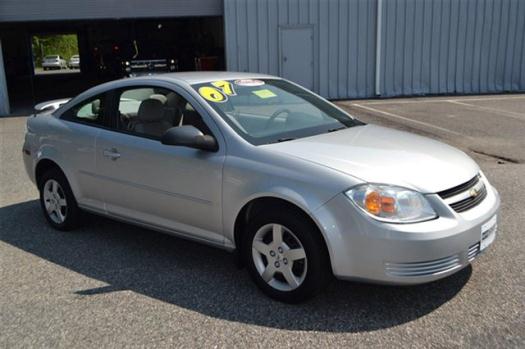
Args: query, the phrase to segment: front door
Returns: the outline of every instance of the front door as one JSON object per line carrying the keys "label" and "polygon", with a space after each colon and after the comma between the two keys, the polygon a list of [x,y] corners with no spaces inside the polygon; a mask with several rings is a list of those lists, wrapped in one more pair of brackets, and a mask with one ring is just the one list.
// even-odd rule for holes
{"label": "front door", "polygon": [[217,152],[210,152],[179,146],[169,146],[161,144],[160,138],[166,129],[176,126],[191,124],[205,129],[204,132],[210,133],[200,116],[190,103],[176,92],[163,88],[152,86],[144,86],[115,91],[114,96],[117,111],[113,128],[100,130],[97,140],[97,174],[105,182],[104,187],[106,210],[109,214],[193,237],[215,243],[223,243],[221,211],[222,179],[222,170],[224,159],[224,145]]}
{"label": "front door", "polygon": [[313,81],[313,26],[286,26],[280,28],[280,73],[283,78],[290,80],[308,89],[312,90],[314,86]]}

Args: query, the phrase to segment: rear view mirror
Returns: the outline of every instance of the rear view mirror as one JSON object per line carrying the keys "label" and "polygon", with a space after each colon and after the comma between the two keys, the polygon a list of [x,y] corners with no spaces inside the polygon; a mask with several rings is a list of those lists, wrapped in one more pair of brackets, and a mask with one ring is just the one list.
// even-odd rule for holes
{"label": "rear view mirror", "polygon": [[167,145],[180,146],[184,146],[201,150],[215,152],[218,150],[218,145],[216,139],[210,135],[205,135],[195,127],[190,125],[183,125],[185,126],[173,127],[165,132],[161,139],[161,143]]}

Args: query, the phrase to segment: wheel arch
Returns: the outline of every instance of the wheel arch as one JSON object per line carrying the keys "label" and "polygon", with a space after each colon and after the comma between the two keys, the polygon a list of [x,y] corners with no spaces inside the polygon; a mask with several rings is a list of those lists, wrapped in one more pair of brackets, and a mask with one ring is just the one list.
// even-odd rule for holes
{"label": "wheel arch", "polygon": [[290,210],[301,215],[317,228],[330,259],[332,259],[331,249],[330,249],[321,225],[310,212],[299,204],[285,198],[274,196],[261,196],[259,197],[253,198],[243,205],[236,217],[233,229],[235,248],[238,250],[241,245],[244,230],[250,218],[254,215],[270,207],[281,210]]}
{"label": "wheel arch", "polygon": [[67,177],[65,173],[62,169],[54,160],[47,158],[41,158],[37,163],[35,167],[35,179],[37,186],[38,189],[41,189],[42,184],[41,181],[42,175],[48,171],[53,168],[59,170],[64,176],[67,180]]}

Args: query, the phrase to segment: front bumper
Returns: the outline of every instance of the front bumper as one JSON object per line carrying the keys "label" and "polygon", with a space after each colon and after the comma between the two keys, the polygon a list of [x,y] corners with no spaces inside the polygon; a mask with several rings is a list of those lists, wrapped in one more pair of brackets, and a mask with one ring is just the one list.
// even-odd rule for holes
{"label": "front bumper", "polygon": [[[487,197],[477,206],[462,213],[456,213],[437,195],[426,195],[440,217],[430,221],[411,224],[390,224],[377,221],[359,211],[344,194],[340,194],[315,211],[315,217],[320,224],[328,246],[334,275],[338,278],[392,284],[415,284],[433,281],[455,273],[467,265],[480,253],[481,231],[494,221],[499,209],[500,199],[496,190],[484,179],[487,190]],[[497,225],[491,226],[493,228],[485,233],[484,244],[494,238]]]}

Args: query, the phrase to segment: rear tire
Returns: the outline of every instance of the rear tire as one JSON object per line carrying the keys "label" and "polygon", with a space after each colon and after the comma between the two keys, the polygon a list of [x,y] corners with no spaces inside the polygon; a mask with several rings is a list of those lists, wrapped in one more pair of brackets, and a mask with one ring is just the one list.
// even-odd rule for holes
{"label": "rear tire", "polygon": [[40,197],[40,202],[42,210],[46,219],[51,226],[58,230],[66,231],[76,228],[80,223],[81,211],[72,192],[71,188],[65,176],[60,170],[52,168],[44,173],[39,181]]}
{"label": "rear tire", "polygon": [[290,303],[299,303],[312,297],[324,289],[332,277],[329,256],[323,239],[316,226],[302,215],[291,210],[276,211],[272,212],[263,212],[248,223],[242,246],[243,258],[253,280],[266,295],[279,301]]}

